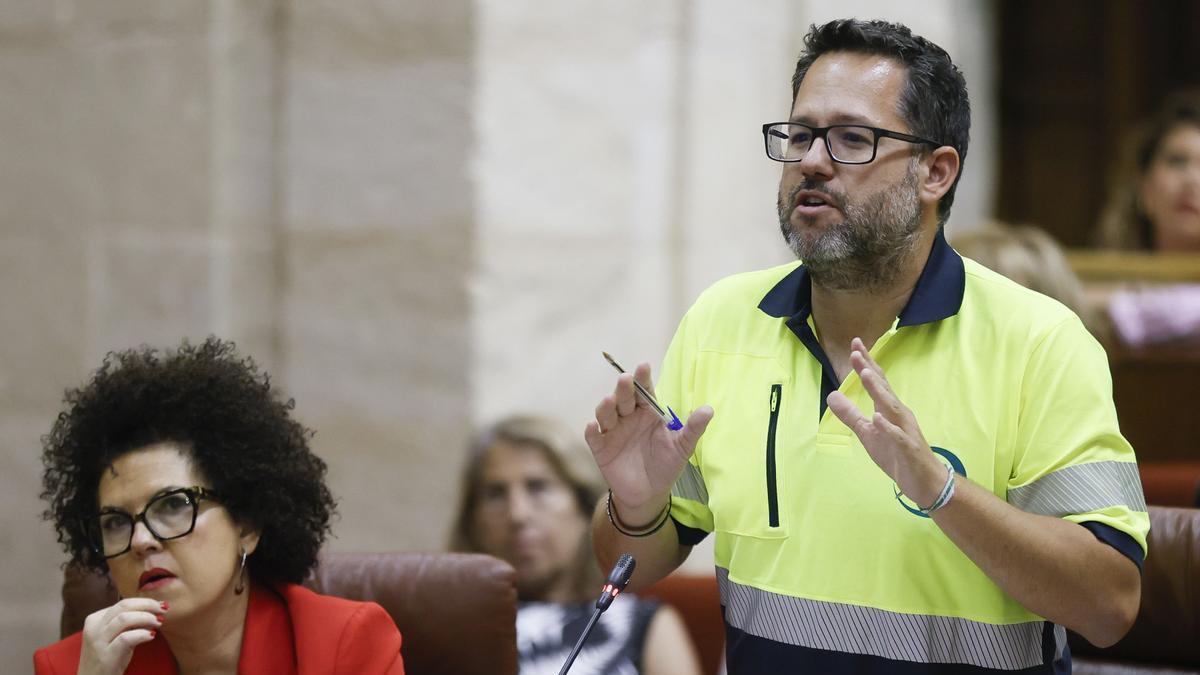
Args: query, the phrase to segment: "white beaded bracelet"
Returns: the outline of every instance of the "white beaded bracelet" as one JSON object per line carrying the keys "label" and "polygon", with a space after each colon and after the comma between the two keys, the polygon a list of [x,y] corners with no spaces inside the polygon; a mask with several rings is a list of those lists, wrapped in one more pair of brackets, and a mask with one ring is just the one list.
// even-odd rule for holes
{"label": "white beaded bracelet", "polygon": [[956,482],[955,479],[955,472],[953,466],[947,466],[948,473],[946,481],[938,497],[930,507],[926,508],[917,508],[923,514],[928,515],[946,506],[954,495]]}

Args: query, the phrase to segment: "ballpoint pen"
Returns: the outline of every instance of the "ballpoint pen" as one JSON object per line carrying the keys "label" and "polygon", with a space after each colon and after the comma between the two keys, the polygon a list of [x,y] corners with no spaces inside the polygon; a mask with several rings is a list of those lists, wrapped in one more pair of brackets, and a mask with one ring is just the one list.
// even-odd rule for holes
{"label": "ballpoint pen", "polygon": [[[636,392],[641,398],[663,421],[667,428],[673,431],[679,430],[683,428],[683,424],[674,412],[669,406],[665,410],[645,388],[634,378],[633,383]],[[604,357],[619,373],[627,373],[615,360],[609,353],[601,351]]]}

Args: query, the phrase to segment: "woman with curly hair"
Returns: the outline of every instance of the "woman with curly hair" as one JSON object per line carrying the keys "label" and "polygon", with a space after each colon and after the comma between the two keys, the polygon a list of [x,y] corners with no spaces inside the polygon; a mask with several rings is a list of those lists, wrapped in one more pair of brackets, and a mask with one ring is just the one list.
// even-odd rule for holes
{"label": "woman with curly hair", "polygon": [[231,343],[213,338],[166,353],[147,348],[109,354],[88,383],[65,394],[66,406],[43,441],[45,517],[52,522],[72,564],[108,573],[121,600],[87,617],[82,631],[34,653],[37,674],[260,673],[330,672],[403,673],[399,631],[381,606],[318,595],[300,585],[315,564],[336,505],[324,482],[326,466],[308,447],[310,432],[290,417],[293,402],[281,400],[251,359],[239,357]]}

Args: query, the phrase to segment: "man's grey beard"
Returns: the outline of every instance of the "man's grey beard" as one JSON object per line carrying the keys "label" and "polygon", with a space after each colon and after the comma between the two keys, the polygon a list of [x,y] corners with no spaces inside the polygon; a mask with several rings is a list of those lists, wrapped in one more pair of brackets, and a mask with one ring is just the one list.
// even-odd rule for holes
{"label": "man's grey beard", "polygon": [[[910,165],[907,175],[900,184],[871,196],[863,203],[850,203],[844,192],[832,192],[820,182],[806,181],[792,189],[785,203],[781,197],[778,203],[781,230],[788,245],[809,271],[814,284],[833,290],[875,291],[889,288],[904,270],[904,263],[914,252],[921,225],[921,207],[917,196],[915,167]],[[819,233],[794,231],[789,217],[799,190],[819,190],[829,195],[834,205],[840,208],[845,216],[844,220]]]}

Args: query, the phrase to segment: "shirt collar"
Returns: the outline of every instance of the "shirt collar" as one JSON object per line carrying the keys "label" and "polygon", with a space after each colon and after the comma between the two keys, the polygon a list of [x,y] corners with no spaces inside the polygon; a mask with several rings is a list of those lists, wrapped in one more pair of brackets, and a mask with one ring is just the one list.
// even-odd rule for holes
{"label": "shirt collar", "polygon": [[[898,327],[918,325],[942,320],[956,315],[961,306],[965,289],[965,270],[961,256],[946,242],[943,228],[939,228],[934,240],[930,255],[908,302],[899,315]],[[811,278],[805,266],[801,264],[782,279],[763,296],[758,306],[767,315],[780,318],[799,316],[806,319],[811,310]]]}

